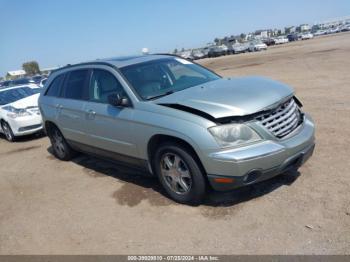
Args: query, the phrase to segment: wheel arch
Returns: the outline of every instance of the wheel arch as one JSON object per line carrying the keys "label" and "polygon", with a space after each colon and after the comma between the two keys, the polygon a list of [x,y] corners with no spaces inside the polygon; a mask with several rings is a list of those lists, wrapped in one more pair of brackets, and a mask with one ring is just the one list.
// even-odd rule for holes
{"label": "wheel arch", "polygon": [[147,147],[147,155],[149,163],[153,173],[154,173],[153,160],[154,155],[158,147],[162,144],[168,142],[173,142],[187,150],[187,151],[191,153],[195,160],[198,164],[202,172],[206,179],[207,179],[207,173],[196,151],[191,144],[186,141],[183,139],[174,136],[161,134],[157,134],[152,136],[148,142]]}
{"label": "wheel arch", "polygon": [[46,122],[45,120],[45,124],[44,126],[46,134],[49,135],[53,127],[54,128],[58,128],[56,129],[60,130],[59,128],[54,122],[47,120]]}
{"label": "wheel arch", "polygon": [[2,125],[3,123],[7,123],[7,122],[4,118],[0,118],[0,130],[3,131]]}

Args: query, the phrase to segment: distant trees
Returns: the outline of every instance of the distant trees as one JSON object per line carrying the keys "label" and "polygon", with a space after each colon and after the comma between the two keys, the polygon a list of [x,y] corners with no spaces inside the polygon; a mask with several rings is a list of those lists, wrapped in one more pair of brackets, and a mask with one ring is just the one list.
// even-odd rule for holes
{"label": "distant trees", "polygon": [[31,76],[32,75],[40,74],[40,70],[39,65],[36,61],[31,61],[23,63],[22,67],[24,71],[25,71],[27,75]]}

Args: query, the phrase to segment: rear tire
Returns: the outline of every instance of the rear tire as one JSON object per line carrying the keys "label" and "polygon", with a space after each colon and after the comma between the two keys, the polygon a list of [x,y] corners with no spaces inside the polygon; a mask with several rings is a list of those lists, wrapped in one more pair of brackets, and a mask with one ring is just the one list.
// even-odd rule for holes
{"label": "rear tire", "polygon": [[157,150],[154,156],[153,162],[153,166],[161,184],[169,196],[175,201],[183,204],[198,205],[202,202],[206,191],[206,182],[199,165],[189,152],[185,147],[179,146],[174,143],[163,143]]}
{"label": "rear tire", "polygon": [[72,159],[76,154],[76,151],[75,151],[69,146],[64,137],[58,128],[53,126],[54,127],[51,127],[48,133],[53,150],[53,154],[59,159],[64,161],[68,161]]}
{"label": "rear tire", "polygon": [[6,138],[9,142],[13,142],[15,141],[15,137],[11,128],[9,124],[8,123],[3,121],[1,124],[2,129],[4,134]]}

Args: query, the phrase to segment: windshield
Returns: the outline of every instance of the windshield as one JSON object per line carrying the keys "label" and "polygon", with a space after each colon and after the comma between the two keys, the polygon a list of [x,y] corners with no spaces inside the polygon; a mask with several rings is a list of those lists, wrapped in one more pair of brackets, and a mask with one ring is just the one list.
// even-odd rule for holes
{"label": "windshield", "polygon": [[168,58],[166,59],[161,59],[129,66],[120,69],[123,74],[139,95],[141,97],[146,100],[153,99],[185,89],[211,81],[221,78],[214,73],[200,66],[186,60],[178,58]]}
{"label": "windshield", "polygon": [[5,105],[16,101],[38,93],[34,90],[28,87],[20,87],[22,88],[18,88],[7,90],[0,92],[0,105]]}

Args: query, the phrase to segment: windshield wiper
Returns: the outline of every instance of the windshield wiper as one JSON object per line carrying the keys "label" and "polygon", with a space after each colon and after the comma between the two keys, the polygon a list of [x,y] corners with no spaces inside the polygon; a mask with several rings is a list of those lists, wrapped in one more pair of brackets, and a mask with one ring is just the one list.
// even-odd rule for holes
{"label": "windshield wiper", "polygon": [[174,91],[169,91],[167,92],[166,92],[162,94],[155,96],[147,98],[146,100],[152,100],[165,96],[169,95],[174,93]]}

